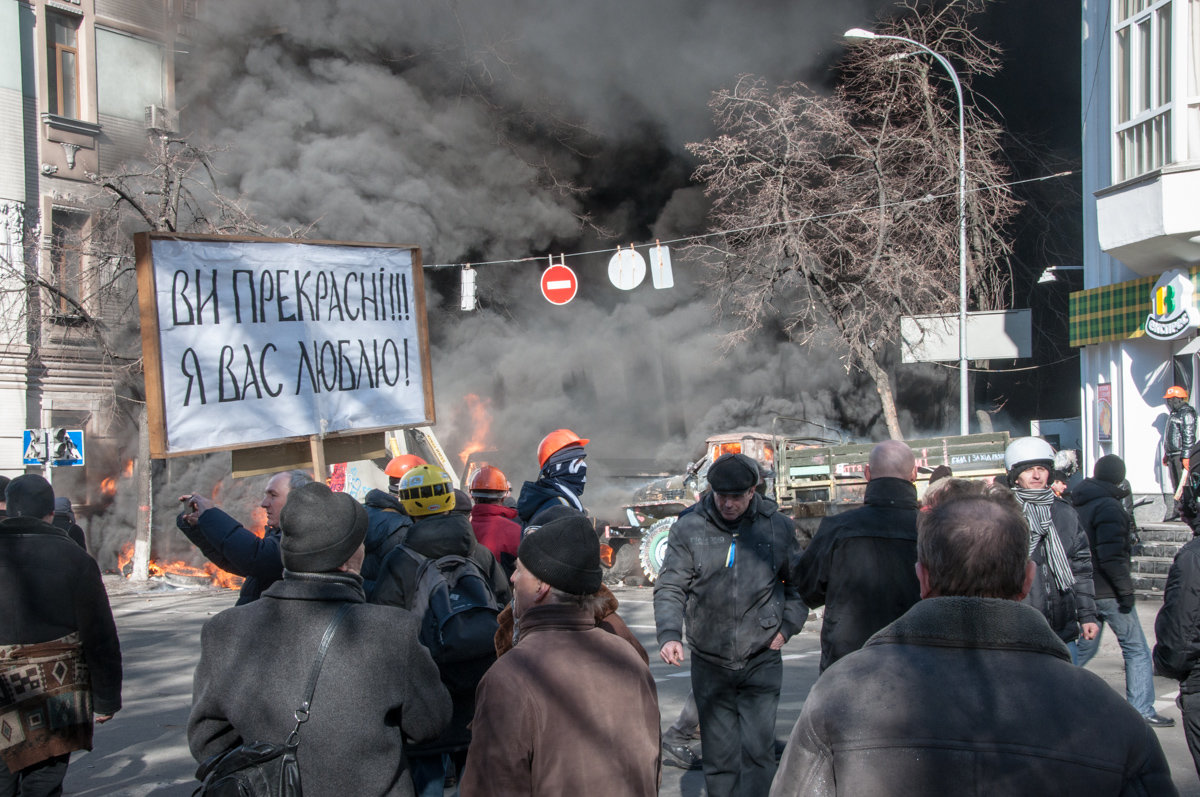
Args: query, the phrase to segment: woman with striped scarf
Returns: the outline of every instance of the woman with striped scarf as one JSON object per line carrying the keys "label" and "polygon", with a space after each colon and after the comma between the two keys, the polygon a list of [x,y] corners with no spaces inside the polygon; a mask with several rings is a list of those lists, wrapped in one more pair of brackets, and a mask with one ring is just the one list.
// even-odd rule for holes
{"label": "woman with striped scarf", "polygon": [[1013,440],[1006,449],[1005,460],[1009,484],[1021,504],[1030,529],[1030,558],[1036,566],[1033,585],[1024,601],[1043,613],[1052,628],[1068,646],[1073,662],[1077,661],[1076,638],[1094,639],[1099,629],[1096,617],[1090,550],[1087,537],[1073,508],[1055,495],[1048,485],[1054,462],[1053,448],[1042,438],[1026,437]]}

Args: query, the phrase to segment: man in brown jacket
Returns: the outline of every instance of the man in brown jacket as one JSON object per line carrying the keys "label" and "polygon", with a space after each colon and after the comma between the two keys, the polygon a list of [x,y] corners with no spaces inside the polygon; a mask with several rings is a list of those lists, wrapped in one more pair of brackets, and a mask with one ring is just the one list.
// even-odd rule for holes
{"label": "man in brown jacket", "polygon": [[[660,779],[659,714],[655,684],[648,667],[625,640],[596,626],[593,602],[601,583],[598,540],[590,523],[583,517],[569,517],[547,523],[521,541],[513,580],[514,612],[522,629],[516,646],[493,665],[479,685],[469,754],[461,786],[462,797],[529,795],[551,796],[597,794],[649,797],[656,796]],[[603,692],[586,685],[605,683]]]}

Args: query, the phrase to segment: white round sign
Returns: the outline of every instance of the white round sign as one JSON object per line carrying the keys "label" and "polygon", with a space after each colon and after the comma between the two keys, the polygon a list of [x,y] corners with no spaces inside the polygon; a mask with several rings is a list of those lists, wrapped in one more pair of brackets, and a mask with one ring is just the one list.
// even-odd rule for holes
{"label": "white round sign", "polygon": [[646,272],[646,264],[642,255],[632,248],[619,250],[610,260],[608,268],[609,278],[613,285],[622,290],[631,290],[637,287],[644,279]]}

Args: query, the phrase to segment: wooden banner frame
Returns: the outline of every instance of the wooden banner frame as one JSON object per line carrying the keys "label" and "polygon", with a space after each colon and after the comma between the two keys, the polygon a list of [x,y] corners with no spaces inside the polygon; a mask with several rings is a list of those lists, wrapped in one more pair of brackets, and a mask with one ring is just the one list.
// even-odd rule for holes
{"label": "wooden banner frame", "polygon": [[[376,438],[335,447],[334,440],[372,435],[393,428],[433,425],[435,416],[431,362],[420,248],[412,245],[240,236],[158,233],[142,232],[134,235],[136,275],[151,458],[158,459],[197,454],[278,447],[300,444],[308,449],[307,464],[315,465],[314,472],[322,473],[327,449],[374,451]],[[412,316],[416,326],[418,356],[422,381],[423,418],[412,422],[381,425],[365,428],[242,443],[233,442],[213,447],[171,450],[165,402],[166,392],[152,243],[156,240],[167,240],[226,243],[274,243],[307,246],[364,247],[380,249],[402,249],[411,252],[413,287]],[[293,452],[280,450],[277,461],[299,461]],[[261,472],[281,469],[287,465],[274,466],[263,462]],[[242,458],[252,470],[255,458]]]}

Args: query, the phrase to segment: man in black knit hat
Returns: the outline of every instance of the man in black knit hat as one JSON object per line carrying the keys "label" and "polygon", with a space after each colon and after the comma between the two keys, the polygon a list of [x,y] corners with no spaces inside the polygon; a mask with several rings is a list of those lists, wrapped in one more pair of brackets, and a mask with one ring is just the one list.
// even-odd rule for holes
{"label": "man in black knit hat", "polygon": [[684,662],[683,635],[685,617],[691,657],[691,680],[700,720],[703,765],[707,792],[712,797],[766,795],[775,771],[775,721],[782,679],[781,649],[788,638],[800,631],[808,612],[789,577],[790,563],[800,555],[791,519],[778,512],[776,503],[756,493],[760,470],[753,459],[742,454],[724,454],[713,463],[707,477],[711,489],[693,509],[680,517],[670,529],[667,554],[654,590],[655,619],[661,660],[676,667]]}
{"label": "man in black knit hat", "polygon": [[[462,793],[478,796],[602,794],[650,797],[657,794],[660,779],[659,714],[655,684],[648,667],[626,640],[597,626],[595,606],[601,586],[599,542],[593,525],[581,515],[553,520],[528,533],[520,545],[513,578],[514,612],[522,629],[516,645],[494,664],[479,684],[472,728],[473,737],[461,786]],[[585,687],[604,683],[603,691]]]}

